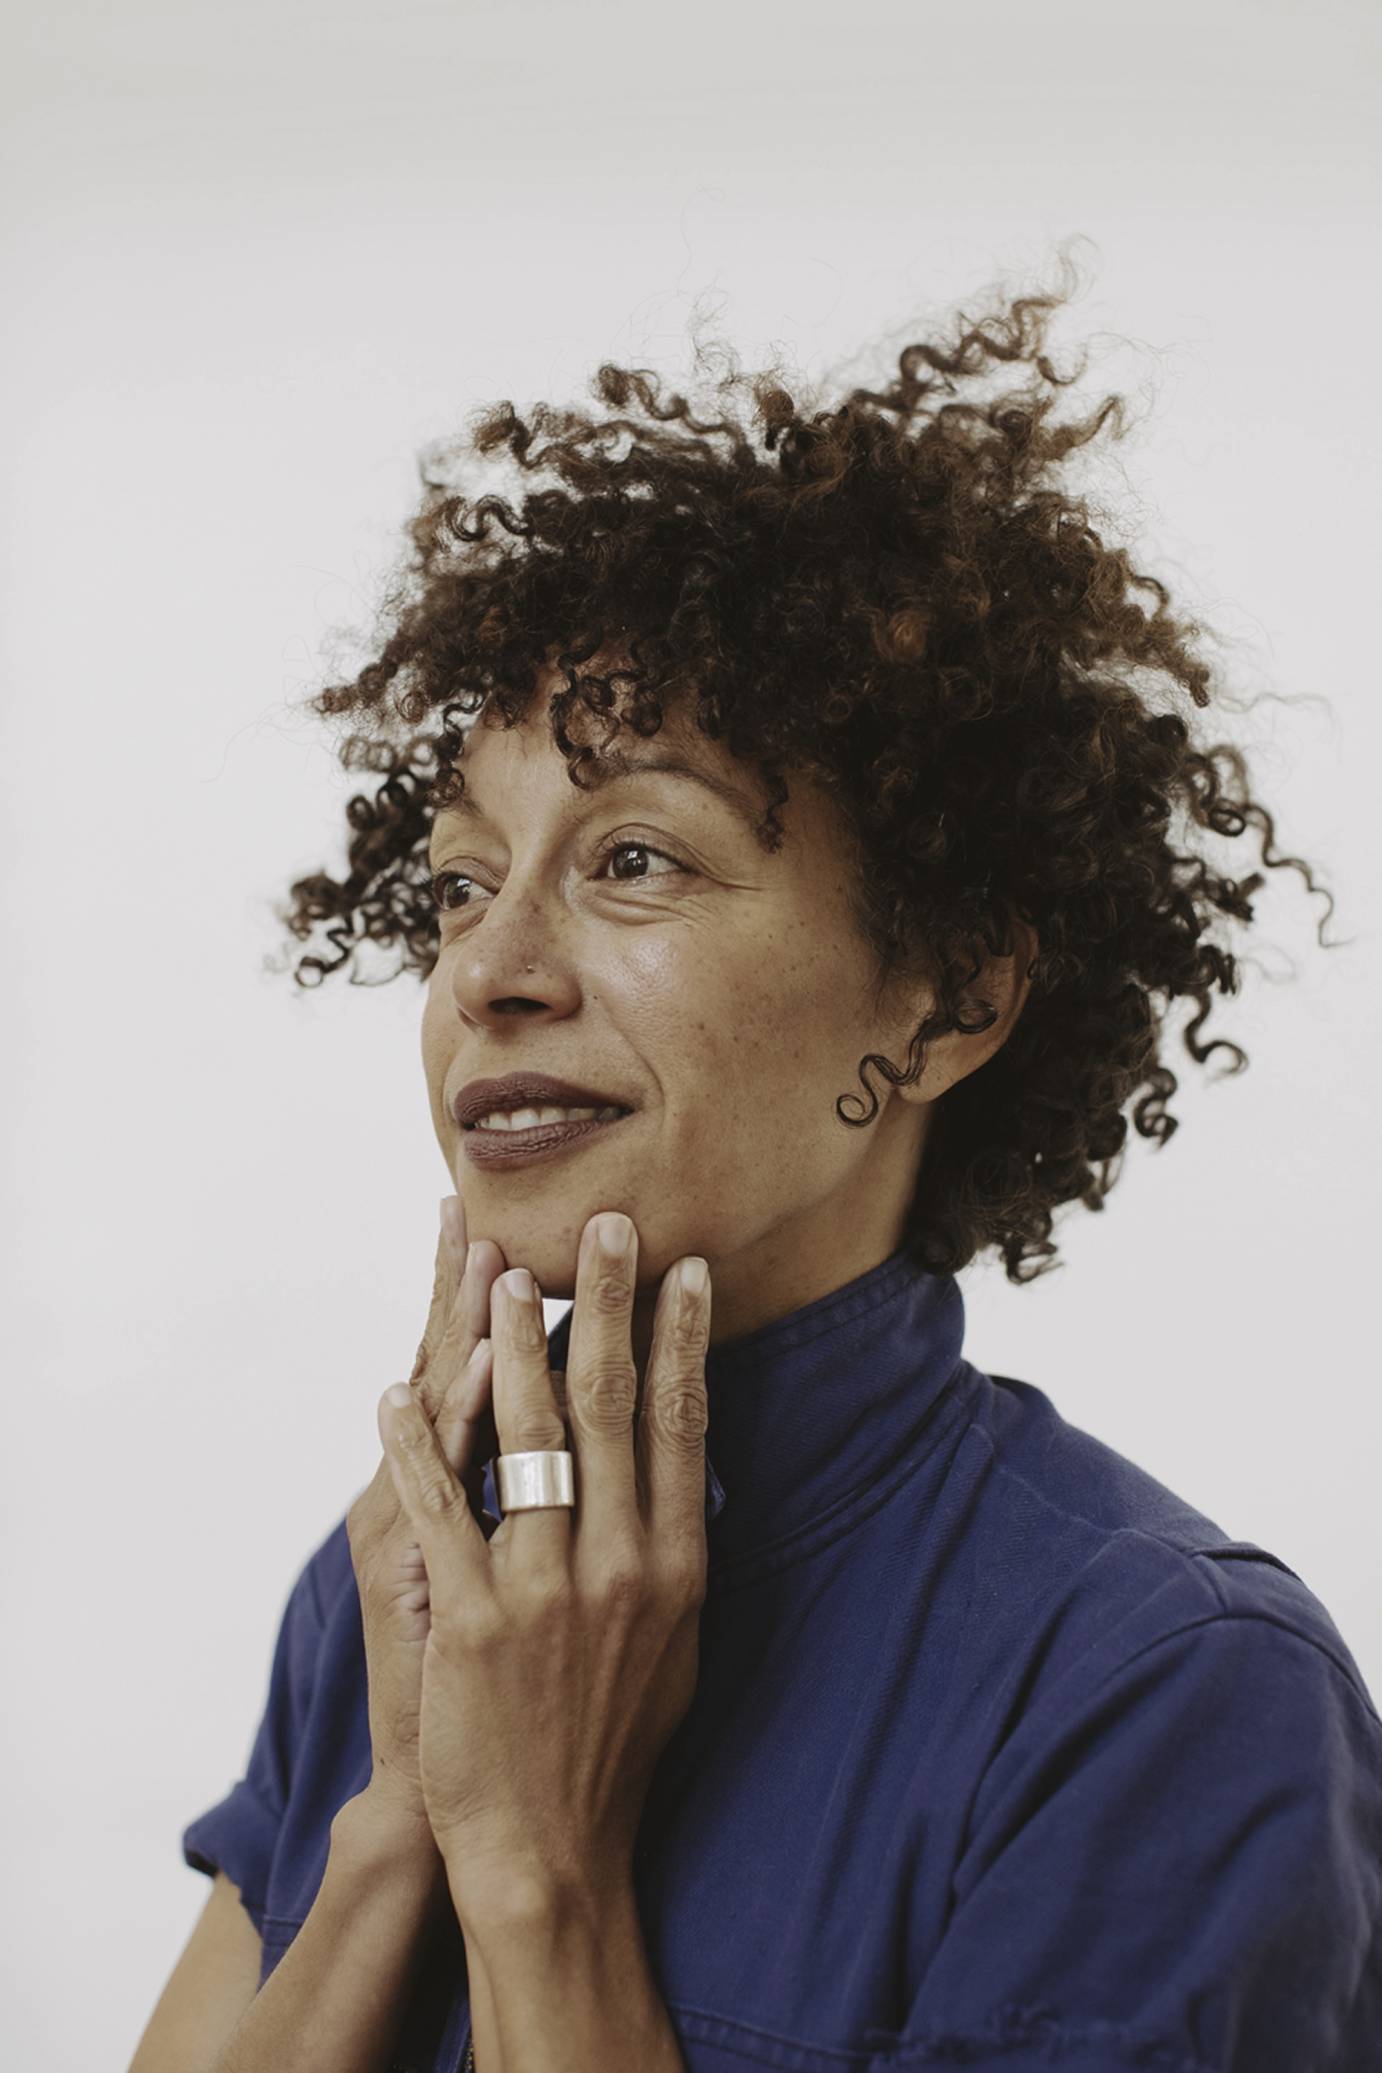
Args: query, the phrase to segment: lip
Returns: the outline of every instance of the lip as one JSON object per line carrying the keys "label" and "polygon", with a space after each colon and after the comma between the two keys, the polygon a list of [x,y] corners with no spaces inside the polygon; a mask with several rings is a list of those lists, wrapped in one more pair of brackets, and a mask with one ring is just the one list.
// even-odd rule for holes
{"label": "lip", "polygon": [[502,1168],[549,1159],[600,1134],[615,1130],[631,1117],[627,1114],[604,1122],[592,1119],[576,1122],[560,1122],[541,1124],[519,1130],[469,1129],[463,1136],[464,1155],[471,1163],[484,1168]]}
{"label": "lip", "polygon": [[610,1094],[596,1092],[540,1071],[522,1070],[497,1078],[480,1078],[466,1083],[452,1099],[451,1110],[456,1123],[465,1130],[485,1114],[496,1109],[512,1110],[530,1106],[592,1107],[597,1109],[615,1105],[628,1109],[633,1106]]}

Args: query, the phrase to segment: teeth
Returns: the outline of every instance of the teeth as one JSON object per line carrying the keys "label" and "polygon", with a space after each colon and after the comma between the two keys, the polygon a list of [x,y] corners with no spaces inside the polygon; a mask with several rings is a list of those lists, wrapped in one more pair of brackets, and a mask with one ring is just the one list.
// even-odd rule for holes
{"label": "teeth", "polygon": [[615,1119],[623,1112],[617,1104],[602,1109],[588,1108],[532,1107],[509,1111],[497,1111],[478,1118],[472,1127],[493,1130],[519,1130],[547,1123],[595,1119],[604,1121]]}

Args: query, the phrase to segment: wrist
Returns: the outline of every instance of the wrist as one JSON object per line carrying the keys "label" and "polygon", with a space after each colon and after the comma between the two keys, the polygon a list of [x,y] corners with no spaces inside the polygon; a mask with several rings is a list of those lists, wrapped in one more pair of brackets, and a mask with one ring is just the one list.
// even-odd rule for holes
{"label": "wrist", "polygon": [[493,1942],[514,1944],[529,1939],[540,1945],[555,1933],[626,1917],[635,1909],[632,1873],[625,1878],[598,1874],[593,1867],[577,1880],[556,1877],[548,1867],[515,1856],[487,1867],[482,1876],[474,1857],[448,1857],[443,1853],[444,1876],[453,1908],[468,1945],[484,1953]]}
{"label": "wrist", "polygon": [[331,1848],[367,1860],[374,1866],[408,1868],[430,1884],[447,1885],[445,1866],[425,1814],[404,1808],[372,1781],[362,1791],[341,1805],[331,1823]]}

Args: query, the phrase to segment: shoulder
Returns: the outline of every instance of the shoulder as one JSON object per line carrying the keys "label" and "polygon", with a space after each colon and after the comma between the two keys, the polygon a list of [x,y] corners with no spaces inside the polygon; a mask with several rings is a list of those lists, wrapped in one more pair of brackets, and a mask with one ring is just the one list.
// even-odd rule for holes
{"label": "shoulder", "polygon": [[1205,1661],[1234,1636],[1236,1646],[1268,1661],[1299,1662],[1311,1651],[1345,1684],[1379,1733],[1382,1726],[1358,1664],[1324,1603],[1279,1555],[1257,1543],[1232,1537],[1167,1485],[1111,1446],[1063,1418],[1048,1395],[1029,1382],[975,1371],[976,1389],[966,1442],[976,1460],[982,1542],[1022,1596],[1025,1631],[1041,1640],[1041,1663],[1027,1696],[1073,1672],[1097,1678],[1177,1635],[1215,1628],[1217,1637],[1197,1651]]}

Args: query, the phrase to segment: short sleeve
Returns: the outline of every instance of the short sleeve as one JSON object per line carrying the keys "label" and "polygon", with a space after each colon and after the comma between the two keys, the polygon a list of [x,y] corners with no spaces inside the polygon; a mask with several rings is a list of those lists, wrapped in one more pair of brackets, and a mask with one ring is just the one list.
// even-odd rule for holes
{"label": "short sleeve", "polygon": [[976,2073],[1031,2073],[1057,2063],[1065,2073],[1120,2073],[1151,2067],[1194,2073],[1363,2073],[1382,2049],[1382,1725],[1358,1679],[1323,1646],[1268,1616],[1221,1614],[1156,1640],[1082,1696],[1058,1684],[1019,1725],[988,1769],[952,1887],[954,1909],[898,2039],[901,2064],[960,2061]]}
{"label": "short sleeve", "polygon": [[186,1865],[213,1876],[221,1868],[239,1887],[243,1904],[261,1935],[270,1870],[292,1782],[298,1749],[311,1695],[323,1628],[310,1561],[297,1576],[282,1614],[271,1663],[267,1698],[243,1775],[220,1801],[192,1821],[182,1834],[182,1854]]}

